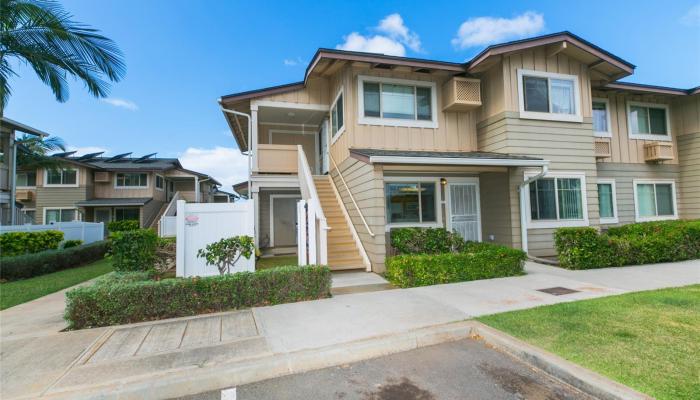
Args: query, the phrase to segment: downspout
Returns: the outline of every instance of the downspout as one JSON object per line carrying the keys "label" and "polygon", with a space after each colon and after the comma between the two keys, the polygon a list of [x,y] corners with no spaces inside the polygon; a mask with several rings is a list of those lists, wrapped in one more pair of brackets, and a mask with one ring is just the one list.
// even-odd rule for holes
{"label": "downspout", "polygon": [[11,225],[15,225],[16,221],[15,209],[16,205],[16,177],[17,173],[16,169],[17,165],[17,149],[18,149],[16,141],[14,137],[15,133],[12,130],[9,139],[11,143],[9,147],[12,153],[12,164],[10,172],[10,185],[11,189],[10,204],[10,208],[9,208],[11,217],[10,222]]}
{"label": "downspout", "polygon": [[532,182],[543,177],[547,174],[548,170],[548,164],[544,164],[540,173],[534,176],[529,178],[519,185],[520,209],[520,218],[521,236],[521,240],[522,250],[527,254],[529,254],[528,249],[527,223],[526,210],[526,190]]}
{"label": "downspout", "polygon": [[252,188],[251,182],[252,160],[252,152],[251,148],[252,136],[252,119],[251,115],[238,111],[224,108],[221,104],[221,100],[219,100],[220,108],[222,112],[247,118],[248,124],[248,137],[246,145],[248,148],[247,154],[249,159],[248,188],[249,198],[251,198]]}

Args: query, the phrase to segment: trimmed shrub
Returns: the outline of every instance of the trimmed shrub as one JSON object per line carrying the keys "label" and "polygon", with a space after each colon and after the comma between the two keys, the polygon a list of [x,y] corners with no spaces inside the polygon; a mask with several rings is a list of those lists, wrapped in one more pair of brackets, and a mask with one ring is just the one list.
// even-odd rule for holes
{"label": "trimmed shrub", "polygon": [[599,234],[595,228],[559,228],[555,233],[555,245],[561,266],[570,269],[589,269],[686,260],[700,258],[700,221],[664,221],[633,224],[612,228],[606,234]]}
{"label": "trimmed shrub", "polygon": [[114,232],[131,231],[140,229],[140,224],[138,220],[120,220],[118,221],[112,221],[107,224],[107,228],[110,233]]}
{"label": "trimmed shrub", "polygon": [[520,275],[524,274],[523,264],[527,256],[523,251],[499,245],[484,243],[466,243],[463,253],[427,254],[406,254],[392,257],[387,260],[386,278],[393,284],[402,288],[422,286]]}
{"label": "trimmed shrub", "polygon": [[154,230],[148,229],[138,229],[138,230],[114,232],[110,237],[112,246],[111,252],[115,271],[144,271],[155,268],[155,261],[156,247],[158,242],[158,238]]}
{"label": "trimmed shrub", "polygon": [[464,248],[465,242],[460,235],[442,228],[422,228],[410,227],[392,229],[390,234],[391,238],[391,245],[398,254],[437,254],[453,252],[459,252]]}
{"label": "trimmed shrub", "polygon": [[105,241],[101,241],[78,246],[57,250],[51,250],[35,253],[3,258],[0,264],[0,279],[9,280],[25,279],[61,270],[78,267],[101,259],[105,256],[109,244]]}
{"label": "trimmed shrub", "polygon": [[67,241],[63,242],[62,247],[63,248],[65,249],[78,246],[83,244],[83,241],[81,240],[65,240]]}
{"label": "trimmed shrub", "polygon": [[70,328],[78,329],[186,316],[237,309],[324,298],[330,296],[331,274],[329,268],[321,266],[302,267],[290,266],[250,272],[243,272],[219,276],[154,280],[138,280],[147,276],[142,273],[133,280],[130,274],[111,274],[94,285],[74,289],[68,292],[65,316]]}
{"label": "trimmed shrub", "polygon": [[7,257],[35,253],[47,250],[58,249],[59,245],[63,240],[64,236],[63,232],[56,230],[48,230],[44,231],[22,232],[8,232],[0,235],[0,257]]}

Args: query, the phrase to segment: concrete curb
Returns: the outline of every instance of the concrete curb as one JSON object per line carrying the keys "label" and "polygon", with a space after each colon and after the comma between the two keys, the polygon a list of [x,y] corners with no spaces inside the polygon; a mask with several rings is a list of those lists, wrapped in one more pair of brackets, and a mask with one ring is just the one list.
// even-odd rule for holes
{"label": "concrete curb", "polygon": [[213,365],[190,366],[122,380],[110,382],[100,386],[84,385],[46,391],[41,399],[118,399],[122,400],[150,398],[159,399],[184,396],[268,379],[360,361],[437,344],[471,338],[476,323],[472,320],[448,324],[418,329],[397,334],[385,335],[347,343],[289,353],[281,353],[242,361]]}
{"label": "concrete curb", "polygon": [[653,398],[587,369],[546,351],[528,344],[502,332],[481,323],[474,321],[473,338],[484,341],[486,344],[505,352],[529,365],[539,369],[552,376],[594,397],[603,400],[653,400]]}

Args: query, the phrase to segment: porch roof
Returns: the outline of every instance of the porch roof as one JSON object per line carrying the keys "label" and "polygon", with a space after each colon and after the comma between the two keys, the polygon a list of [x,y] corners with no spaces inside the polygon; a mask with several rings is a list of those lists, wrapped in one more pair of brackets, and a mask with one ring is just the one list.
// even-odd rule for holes
{"label": "porch roof", "polygon": [[93,199],[81,201],[76,203],[77,206],[84,207],[109,206],[142,206],[151,201],[153,198],[108,198],[104,199]]}
{"label": "porch roof", "polygon": [[350,155],[354,158],[367,163],[373,164],[377,163],[382,164],[409,164],[432,165],[460,165],[483,166],[541,166],[548,165],[550,161],[539,158],[527,156],[502,153],[484,152],[453,152],[386,150],[377,149],[350,149]]}

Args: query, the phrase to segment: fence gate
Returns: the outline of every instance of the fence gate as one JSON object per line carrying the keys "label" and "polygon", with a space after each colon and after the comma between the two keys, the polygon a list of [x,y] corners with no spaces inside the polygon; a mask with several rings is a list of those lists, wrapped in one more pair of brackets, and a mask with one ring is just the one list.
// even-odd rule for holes
{"label": "fence gate", "polygon": [[[209,244],[228,237],[243,235],[254,237],[254,213],[253,202],[249,200],[232,203],[187,203],[183,200],[177,201],[176,228],[177,248],[176,273],[178,277],[218,275],[217,267],[207,265],[204,259],[197,257],[197,251]],[[230,272],[255,271],[255,259],[254,255],[249,259],[241,258],[234,266]]]}

